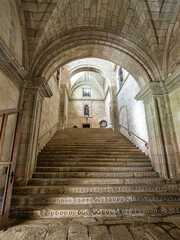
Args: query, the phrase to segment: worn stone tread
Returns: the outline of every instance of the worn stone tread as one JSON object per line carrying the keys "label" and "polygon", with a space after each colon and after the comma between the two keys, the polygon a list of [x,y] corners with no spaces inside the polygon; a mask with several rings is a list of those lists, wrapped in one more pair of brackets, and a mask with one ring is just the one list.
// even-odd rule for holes
{"label": "worn stone tread", "polygon": [[68,236],[68,240],[89,240],[88,234],[88,230],[86,226],[70,226],[69,229]]}
{"label": "worn stone tread", "polygon": [[106,226],[89,226],[89,236],[91,240],[112,240],[112,239],[108,230]]}
{"label": "worn stone tread", "polygon": [[111,234],[112,240],[134,240],[133,236],[131,234],[128,229],[125,225],[118,225],[116,226],[111,226],[109,229],[109,230]]}
{"label": "worn stone tread", "polygon": [[167,232],[160,227],[154,224],[147,224],[145,225],[148,230],[156,240],[162,239],[163,240],[163,239],[166,240],[174,240]]}

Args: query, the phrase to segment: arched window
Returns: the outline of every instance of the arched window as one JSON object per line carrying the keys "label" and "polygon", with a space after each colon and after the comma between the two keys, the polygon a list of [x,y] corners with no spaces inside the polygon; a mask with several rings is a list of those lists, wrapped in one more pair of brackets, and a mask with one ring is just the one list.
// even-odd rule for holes
{"label": "arched window", "polygon": [[119,67],[118,74],[119,87],[120,89],[123,83],[123,79],[124,81],[123,76],[123,74],[122,67]]}
{"label": "arched window", "polygon": [[58,69],[56,73],[56,80],[58,85],[59,85],[60,77],[60,69]]}

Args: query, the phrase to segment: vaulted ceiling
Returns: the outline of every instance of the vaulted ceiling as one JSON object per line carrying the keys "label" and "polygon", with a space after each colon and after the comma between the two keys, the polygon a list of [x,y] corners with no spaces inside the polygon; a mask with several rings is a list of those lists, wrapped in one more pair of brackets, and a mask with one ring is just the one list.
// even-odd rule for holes
{"label": "vaulted ceiling", "polygon": [[171,1],[167,0],[87,0],[16,0],[21,13],[21,21],[26,31],[27,37],[26,55],[28,55],[30,69],[36,68],[43,60],[42,69],[46,66],[48,61],[52,61],[58,54],[62,54],[69,49],[75,49],[79,46],[93,44],[97,44],[110,46],[114,48],[118,48],[139,61],[141,65],[147,65],[149,69],[148,63],[151,62],[151,65],[154,65],[157,71],[161,72],[163,63],[164,52],[167,51],[168,40],[173,30],[172,26],[175,22],[180,8],[180,1],[176,0]]}

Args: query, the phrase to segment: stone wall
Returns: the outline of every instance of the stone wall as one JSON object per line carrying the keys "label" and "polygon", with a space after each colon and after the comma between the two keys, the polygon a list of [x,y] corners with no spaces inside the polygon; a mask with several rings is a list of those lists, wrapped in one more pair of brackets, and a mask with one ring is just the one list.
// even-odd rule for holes
{"label": "stone wall", "polygon": [[18,87],[0,70],[0,110],[15,108],[18,108],[18,104],[19,100],[20,91]]}
{"label": "stone wall", "polygon": [[[81,128],[83,124],[87,124],[85,123],[91,124],[92,129],[93,128],[99,128],[99,122],[102,120],[107,120],[106,112],[105,111],[105,102],[103,97],[100,91],[96,88],[85,84],[75,89],[69,102],[68,117],[68,127],[78,126],[76,127]],[[82,97],[83,88],[91,88],[92,97]],[[88,104],[90,108],[90,117],[88,118],[84,117],[84,104]]]}
{"label": "stone wall", "polygon": [[170,99],[171,109],[172,112],[174,125],[176,133],[177,141],[179,149],[179,153],[180,151],[180,88],[177,89],[169,95]]}
{"label": "stone wall", "polygon": [[0,3],[0,36],[1,38],[4,42],[11,52],[12,54],[21,65],[22,63],[22,40],[20,23],[18,14],[16,4],[14,0],[1,0]]}
{"label": "stone wall", "polygon": [[71,97],[72,100],[78,99],[82,99],[83,88],[91,88],[91,98],[85,98],[88,99],[92,99],[103,100],[103,96],[101,92],[96,87],[92,87],[92,85],[85,84],[75,89],[72,94]]}
{"label": "stone wall", "polygon": [[59,104],[60,96],[58,87],[54,75],[53,75],[49,81],[49,85],[53,94],[54,95],[50,98],[45,98],[43,103],[42,110],[41,120],[39,138],[39,149],[41,149],[49,140],[56,131],[57,129],[57,125],[59,114]]}
{"label": "stone wall", "polygon": [[[134,98],[139,91],[140,89],[137,84],[133,77],[129,75],[122,87],[117,96],[117,103],[119,116],[119,123],[143,139],[147,141],[148,141],[148,136],[146,122],[144,107],[144,103],[140,101],[136,101]],[[126,130],[122,127],[121,126],[120,131],[137,146],[143,151],[147,154],[149,154],[149,150],[145,147],[145,143],[133,135],[134,134],[129,135],[127,130]]]}
{"label": "stone wall", "polygon": [[105,108],[104,101],[95,101],[97,100],[92,101],[88,101],[89,105],[90,103],[91,111],[92,115],[88,118],[84,117],[83,110],[84,102],[80,100],[74,101],[76,100],[71,100],[73,101],[69,101],[68,123],[68,125],[69,129],[70,128],[74,126],[77,126],[78,128],[82,128],[82,124],[91,124],[91,127],[94,128],[99,128],[99,122],[102,120],[106,120]]}

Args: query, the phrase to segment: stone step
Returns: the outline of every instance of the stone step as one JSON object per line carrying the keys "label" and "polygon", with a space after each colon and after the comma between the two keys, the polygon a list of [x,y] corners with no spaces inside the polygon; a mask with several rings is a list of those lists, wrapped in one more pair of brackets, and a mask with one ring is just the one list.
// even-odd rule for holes
{"label": "stone step", "polygon": [[10,217],[23,218],[60,218],[91,217],[96,218],[100,217],[102,218],[107,217],[105,218],[112,217],[110,218],[117,217],[115,218],[125,216],[125,217],[140,216],[166,216],[180,213],[180,203],[174,202],[168,203],[135,203],[113,204],[98,204],[90,205],[92,204],[80,205],[52,205],[30,206],[11,206]]}
{"label": "stone step", "polygon": [[52,149],[53,150],[46,151],[48,150],[43,150],[40,154],[40,155],[45,154],[51,154],[55,155],[66,154],[84,154],[82,155],[86,154],[90,155],[94,154],[95,156],[95,154],[102,155],[100,154],[105,155],[113,155],[111,154],[118,155],[124,155],[128,154],[135,155],[145,155],[144,153],[136,151],[129,151],[131,150],[123,151],[125,150],[121,151],[117,151],[105,150],[97,151],[91,150],[93,151],[79,150],[80,151],[74,150],[70,150],[64,151],[66,150],[60,150],[56,151]]}
{"label": "stone step", "polygon": [[92,148],[90,147],[95,148],[95,147],[100,148],[108,148],[106,149],[111,148],[109,149],[118,148],[128,148],[137,147],[131,143],[121,143],[123,142],[117,143],[93,143],[95,142],[91,143],[66,143],[63,141],[62,143],[58,141],[59,142],[55,143],[49,142],[46,146],[47,148],[52,147],[56,147],[54,148],[61,147],[77,147]]}
{"label": "stone step", "polygon": [[69,194],[64,195],[60,194],[52,195],[46,195],[46,199],[44,196],[40,195],[14,195],[11,200],[11,204],[14,206],[19,205],[23,206],[32,205],[37,205],[58,204],[62,205],[73,204],[107,204],[115,204],[132,203],[136,202],[140,203],[147,202],[175,202],[180,201],[180,193],[117,193],[111,194],[113,193],[109,194],[101,194],[101,196],[99,196],[95,194]]}
{"label": "stone step", "polygon": [[141,156],[141,154],[137,155],[133,154],[135,155],[128,154],[124,155],[118,154],[120,155],[108,154],[104,155],[96,154],[97,155],[89,154],[90,155],[86,154],[62,154],[58,155],[54,154],[48,154],[50,155],[42,153],[39,157],[43,157],[58,158],[56,157],[61,158],[103,158],[101,159],[106,158],[110,158],[108,159],[114,158],[112,159],[117,158],[121,158],[119,159],[126,158],[124,159],[129,158],[131,158],[132,155],[133,157],[134,158],[149,159],[149,157],[142,154]]}
{"label": "stone step", "polygon": [[108,151],[63,151],[65,150],[61,151],[56,151],[53,150],[49,151],[43,151],[39,154],[41,155],[46,154],[50,154],[54,155],[59,154],[70,154],[71,156],[72,152],[74,154],[83,155],[87,155],[85,154],[90,155],[145,155],[145,154],[139,151],[134,152],[132,151],[118,151],[114,152]]}
{"label": "stone step", "polygon": [[[128,150],[135,151],[139,150],[136,146],[132,145],[126,146],[128,147],[122,146],[116,146],[115,148],[114,143],[112,146],[106,145],[108,146],[101,145],[97,146],[97,145],[92,146],[88,146],[88,148],[85,148],[89,151],[93,150],[97,151],[104,150],[113,150],[111,151],[118,150]],[[45,150],[48,150],[53,148],[55,150],[84,150],[84,146],[77,145],[73,146],[65,145],[64,146],[60,145],[57,147],[54,146],[54,145],[50,147],[49,148],[47,144]]]}
{"label": "stone step", "polygon": [[[97,140],[96,138],[92,138],[92,136],[89,136],[89,138],[91,138],[92,139],[88,141],[87,139],[79,138],[79,136],[72,136],[70,140],[70,138],[63,138],[56,137],[58,138],[52,138],[50,142],[48,144],[56,143],[57,144],[62,143],[63,145],[67,144],[71,145],[76,144],[81,144],[85,145],[94,144],[99,144],[101,145],[106,144],[110,144],[112,145],[113,143],[117,145],[118,143],[120,146],[121,142],[122,144],[126,144],[128,145],[132,143],[129,140],[125,139],[114,139],[114,141],[110,140],[104,139],[105,137],[101,139]],[[88,138],[88,136],[86,137]]]}
{"label": "stone step", "polygon": [[139,158],[110,158],[112,159],[106,158],[90,158],[92,159],[86,158],[68,158],[64,158],[57,156],[56,158],[52,158],[47,156],[39,156],[38,158],[38,162],[52,162],[56,161],[71,162],[72,160],[76,162],[94,162],[116,162],[131,163],[147,163],[151,164],[151,160],[148,158],[142,159],[144,158],[137,159]]}
{"label": "stone step", "polygon": [[50,186],[34,186],[14,187],[13,190],[13,194],[17,195],[28,194],[42,194],[45,198],[47,194],[67,194],[94,193],[98,195],[104,193],[132,193],[137,192],[142,193],[146,193],[150,192],[155,193],[176,192],[180,192],[180,184],[164,184],[165,182],[163,181],[155,184],[153,182],[144,184],[127,184],[129,183],[124,184],[108,185],[110,184],[102,185],[91,184],[85,185],[78,185]]}
{"label": "stone step", "polygon": [[[67,167],[37,167],[36,170],[38,172],[72,172],[93,172],[97,170],[97,165],[96,167],[94,166],[74,167],[75,166],[70,167],[66,166]],[[138,171],[153,171],[153,168],[151,167],[98,167],[98,170],[99,172],[110,171],[114,172],[119,171],[131,171],[129,172]]]}
{"label": "stone step", "polygon": [[58,161],[54,160],[56,161],[49,161],[51,162],[43,161],[38,161],[37,166],[38,167],[42,166],[46,167],[49,166],[53,167],[66,166],[71,167],[76,166],[85,167],[89,166],[88,167],[94,166],[99,167],[109,167],[107,166],[116,167],[114,166],[121,167],[152,167],[151,163],[147,162],[125,162],[127,163],[119,162],[94,162],[88,161],[84,162],[72,161],[64,162],[66,161]]}
{"label": "stone step", "polygon": [[78,178],[82,177],[82,178],[86,177],[91,178],[89,177],[98,178],[102,178],[107,177],[105,178],[120,177],[118,178],[127,177],[157,177],[158,175],[158,173],[151,171],[149,172],[37,172],[33,174],[33,177],[36,178],[73,178]]}
{"label": "stone step", "polygon": [[30,185],[42,186],[51,185],[77,185],[82,184],[86,185],[93,184],[102,184],[100,185],[107,184],[148,184],[163,183],[163,178],[155,177],[132,177],[128,178],[84,178],[53,178],[55,179],[49,178],[32,178],[29,182]]}

